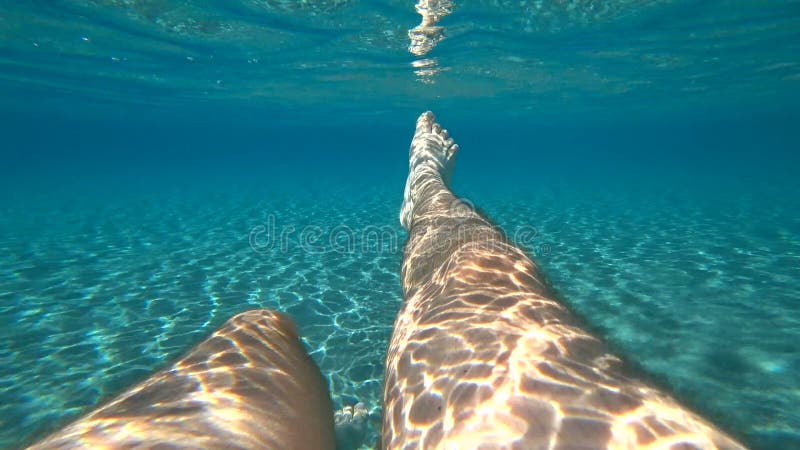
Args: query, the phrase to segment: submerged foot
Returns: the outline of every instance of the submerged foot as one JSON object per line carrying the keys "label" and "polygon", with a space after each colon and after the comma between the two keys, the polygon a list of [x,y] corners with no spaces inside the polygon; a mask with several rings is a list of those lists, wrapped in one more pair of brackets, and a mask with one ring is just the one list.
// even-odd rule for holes
{"label": "submerged foot", "polygon": [[400,221],[404,228],[409,229],[413,215],[414,203],[418,193],[423,184],[419,181],[426,176],[439,176],[445,185],[449,187],[454,167],[455,157],[459,148],[449,136],[448,132],[437,123],[432,112],[428,111],[419,116],[417,121],[415,134],[411,144],[409,170],[400,217]]}
{"label": "submerged foot", "polygon": [[369,417],[369,413],[364,403],[360,402],[353,406],[346,406],[334,413],[334,420],[336,436],[336,446],[337,450],[342,450],[357,449],[363,444],[366,437],[367,425],[367,420]]}

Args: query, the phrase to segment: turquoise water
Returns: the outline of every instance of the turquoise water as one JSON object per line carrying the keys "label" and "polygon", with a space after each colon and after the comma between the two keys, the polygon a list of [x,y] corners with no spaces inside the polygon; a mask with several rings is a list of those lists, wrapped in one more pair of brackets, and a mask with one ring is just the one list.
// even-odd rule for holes
{"label": "turquoise water", "polygon": [[168,363],[240,310],[274,307],[293,315],[311,353],[329,380],[336,407],[363,401],[378,417],[385,350],[401,297],[398,277],[404,233],[397,220],[414,120],[424,109],[432,109],[462,147],[453,187],[497,222],[540,262],[562,297],[617,349],[680,398],[758,449],[800,449],[800,163],[800,2],[709,1],[437,2],[315,1],[128,1],[0,2],[0,302],[0,447],[17,448],[68,421]]}

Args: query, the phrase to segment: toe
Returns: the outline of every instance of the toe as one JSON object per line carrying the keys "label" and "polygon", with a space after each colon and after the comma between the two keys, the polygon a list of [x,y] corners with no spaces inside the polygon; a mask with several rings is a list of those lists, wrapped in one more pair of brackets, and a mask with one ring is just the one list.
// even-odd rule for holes
{"label": "toe", "polygon": [[417,129],[426,132],[430,132],[432,127],[435,122],[435,118],[432,112],[429,111],[422,113],[419,117],[417,121]]}
{"label": "toe", "polygon": [[361,419],[367,416],[368,412],[364,403],[360,402],[354,406],[354,419],[356,420]]}
{"label": "toe", "polygon": [[456,155],[460,148],[457,144],[453,144],[448,147],[447,154],[447,159],[450,160]]}

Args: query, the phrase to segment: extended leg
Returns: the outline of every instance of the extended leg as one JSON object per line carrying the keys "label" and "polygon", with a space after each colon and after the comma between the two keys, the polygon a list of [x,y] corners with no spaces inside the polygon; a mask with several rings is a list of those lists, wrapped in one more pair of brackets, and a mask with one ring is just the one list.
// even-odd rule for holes
{"label": "extended leg", "polygon": [[457,147],[429,112],[419,117],[411,148],[409,172],[400,221],[409,231],[402,268],[404,303],[395,323],[386,363],[382,441],[384,450],[418,448],[490,449],[715,448],[738,449],[743,447],[709,423],[652,386],[630,377],[618,358],[608,352],[603,342],[582,329],[573,314],[555,298],[535,264],[487,220],[456,198],[448,188]]}

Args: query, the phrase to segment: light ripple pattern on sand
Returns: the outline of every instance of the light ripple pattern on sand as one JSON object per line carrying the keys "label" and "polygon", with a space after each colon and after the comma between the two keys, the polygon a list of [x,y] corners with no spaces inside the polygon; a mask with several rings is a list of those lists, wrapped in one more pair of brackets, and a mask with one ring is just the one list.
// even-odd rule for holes
{"label": "light ripple pattern on sand", "polygon": [[378,219],[393,225],[394,211],[388,198],[378,196],[367,202],[351,203],[344,198],[329,207],[313,200],[268,201],[235,195],[212,198],[127,199],[106,205],[16,210],[14,223],[3,222],[2,265],[11,269],[0,280],[3,322],[15,324],[0,331],[5,350],[0,353],[0,382],[4,388],[0,405],[0,446],[14,445],[22,437],[50,430],[154,371],[204,337],[235,313],[257,306],[277,309],[293,316],[315,360],[329,379],[337,408],[362,401],[376,410],[382,374],[382,360],[391,327],[391,318],[399,304],[399,252],[367,253],[331,251],[316,254],[303,251],[295,235],[287,250],[253,251],[248,242],[248,232],[266,215],[275,215],[281,226],[330,228],[341,224],[358,231]]}
{"label": "light ripple pattern on sand", "polygon": [[[371,226],[394,229],[400,245],[405,237],[396,219],[400,196],[394,186],[365,188],[344,185],[311,193],[221,190],[213,193],[114,195],[112,201],[67,192],[36,197],[5,198],[0,228],[0,300],[0,384],[0,447],[14,447],[34,436],[53,429],[164,366],[234,314],[258,306],[285,311],[296,320],[310,352],[328,378],[336,408],[363,400],[377,417],[387,342],[400,304],[400,251],[389,244],[380,251],[332,251],[303,251],[298,233],[312,225],[328,233],[340,224],[357,232]],[[529,188],[507,189],[465,184],[456,190],[481,207],[511,235],[524,226],[538,230],[531,242],[521,242],[538,259],[565,300],[625,354],[674,390],[677,396],[766,449],[773,442],[800,442],[800,421],[793,408],[800,400],[796,374],[800,369],[796,344],[800,339],[797,307],[800,251],[800,204],[787,192],[754,186],[747,195],[653,190],[633,192],[598,186],[536,187],[531,183]],[[265,224],[274,216],[276,228],[295,227],[286,247],[252,249],[248,237],[253,228]]]}

